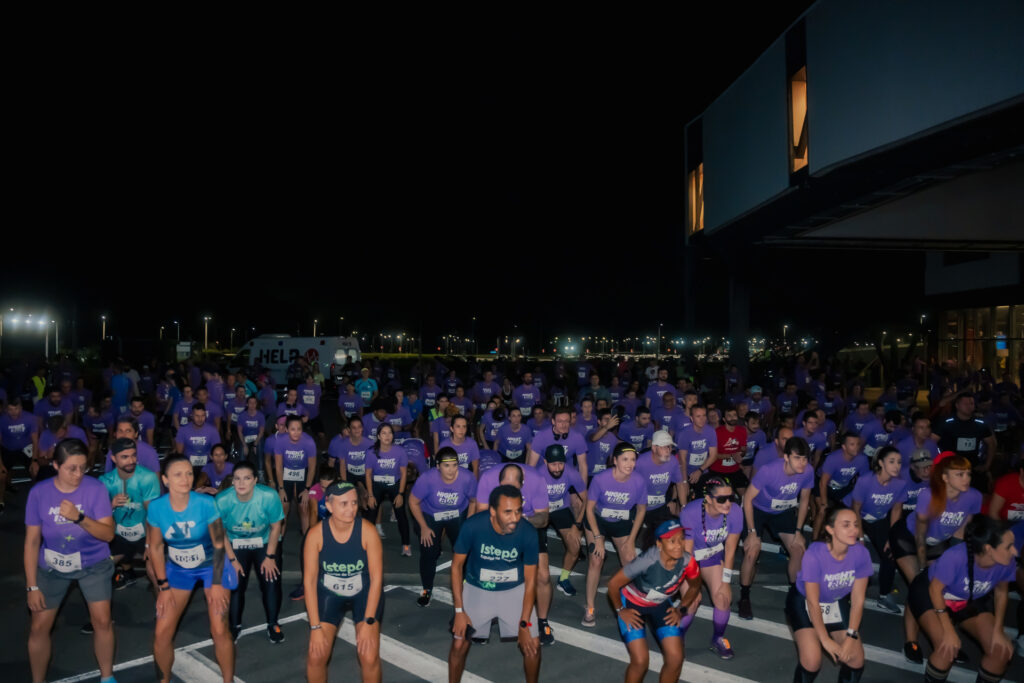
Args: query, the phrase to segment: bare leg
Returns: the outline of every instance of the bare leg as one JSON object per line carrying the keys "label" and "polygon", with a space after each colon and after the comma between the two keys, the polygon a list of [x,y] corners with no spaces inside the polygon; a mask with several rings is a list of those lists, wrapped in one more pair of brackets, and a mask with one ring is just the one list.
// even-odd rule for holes
{"label": "bare leg", "polygon": [[170,590],[174,599],[174,603],[162,617],[157,619],[154,634],[154,642],[153,647],[157,678],[163,683],[169,683],[174,659],[173,638],[182,615],[187,607],[192,591],[171,588]]}
{"label": "bare leg", "polygon": [[679,637],[666,637],[660,641],[659,645],[662,651],[663,659],[663,666],[659,676],[659,683],[673,683],[679,680],[684,659],[684,646],[683,639]]}
{"label": "bare leg", "polygon": [[470,645],[470,639],[467,633],[467,637],[459,639],[453,638],[449,652],[448,660],[449,670],[449,683],[460,683],[463,674]]}
{"label": "bare leg", "polygon": [[[783,534],[779,534],[780,539],[785,545],[789,554],[788,569],[788,576],[790,584],[795,583],[796,579],[804,553],[804,547],[796,543],[796,536],[793,534]],[[802,531],[797,530],[796,534],[802,535]]]}
{"label": "bare leg", "polygon": [[228,621],[228,609],[221,613],[215,612],[213,605],[209,603],[212,599],[210,591],[206,589],[205,593],[208,605],[211,636],[214,642],[215,656],[222,673],[223,680],[227,683],[231,683],[234,679],[235,649],[233,640],[231,636]]}
{"label": "bare leg", "polygon": [[574,527],[561,530],[559,532],[565,547],[565,552],[562,565],[562,570],[571,572],[578,560],[578,556],[580,547],[580,538]]}
{"label": "bare leg", "polygon": [[51,631],[57,615],[57,607],[39,612],[32,612],[28,644],[28,650],[33,682],[40,683],[45,681],[52,650]]}
{"label": "bare leg", "polygon": [[646,640],[639,638],[628,643],[627,648],[630,657],[630,661],[627,667],[625,677],[626,683],[640,683],[644,679],[649,667],[649,651]]}
{"label": "bare leg", "polygon": [[382,668],[379,654],[380,634],[379,622],[371,626],[362,621],[355,625],[357,642],[361,635],[367,631],[373,632],[370,639],[371,647],[369,652],[357,654],[361,670],[363,683],[382,683]]}
{"label": "bare leg", "polygon": [[[589,610],[594,608],[597,590],[604,561],[604,551],[602,547],[602,556],[597,558],[597,552],[591,552],[588,557],[588,564],[586,582],[586,608]],[[594,544],[594,535],[587,529],[586,537],[589,544]]]}
{"label": "bare leg", "polygon": [[[920,570],[916,557],[912,556],[905,556],[897,560],[897,565],[908,587],[908,599],[909,597],[909,586]],[[905,638],[905,642],[917,642],[919,635],[919,626],[908,605],[904,608],[903,622]]]}
{"label": "bare leg", "polygon": [[550,578],[549,557],[549,553],[540,553],[539,556],[536,579],[536,606],[539,619],[547,619],[553,596],[553,587]]}
{"label": "bare leg", "polygon": [[115,648],[115,635],[111,618],[111,603],[108,599],[104,601],[87,603],[94,632],[94,651],[102,677],[108,677],[113,675],[113,664]]}
{"label": "bare leg", "polygon": [[748,537],[749,548],[745,543],[743,560],[741,566],[741,586],[751,586],[756,576],[756,565],[761,547],[761,540],[754,534],[749,534]]}
{"label": "bare leg", "polygon": [[319,656],[314,656],[311,651],[307,652],[306,671],[306,675],[308,683],[326,683],[327,679],[327,668],[332,655],[334,643],[336,638],[338,627],[322,621],[322,631],[328,645],[327,651]]}

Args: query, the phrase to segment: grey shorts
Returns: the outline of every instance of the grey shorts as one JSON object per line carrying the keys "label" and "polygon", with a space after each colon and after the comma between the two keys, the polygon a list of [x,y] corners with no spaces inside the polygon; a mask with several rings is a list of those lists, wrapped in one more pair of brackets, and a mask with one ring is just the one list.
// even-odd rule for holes
{"label": "grey shorts", "polygon": [[[498,619],[500,638],[514,638],[518,636],[519,624],[522,610],[525,586],[521,584],[511,589],[500,591],[490,591],[479,588],[468,583],[463,583],[463,607],[472,625],[480,637],[486,637],[493,619]],[[529,629],[531,637],[538,637],[538,617],[534,606],[529,619],[531,625]]]}
{"label": "grey shorts", "polygon": [[95,602],[110,601],[112,594],[112,578],[114,571],[114,562],[108,557],[107,559],[78,571],[67,573],[62,573],[52,569],[37,568],[37,583],[44,597],[46,609],[55,609],[59,607],[72,583],[77,581],[85,600],[90,603]]}

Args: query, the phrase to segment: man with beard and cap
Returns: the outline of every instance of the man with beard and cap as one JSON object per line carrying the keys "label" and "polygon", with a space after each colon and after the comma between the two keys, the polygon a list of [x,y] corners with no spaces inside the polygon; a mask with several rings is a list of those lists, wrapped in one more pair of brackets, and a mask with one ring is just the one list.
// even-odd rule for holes
{"label": "man with beard and cap", "polygon": [[[553,527],[562,539],[565,551],[557,588],[564,594],[571,597],[577,593],[570,580],[570,576],[579,556],[583,515],[586,505],[586,488],[580,475],[574,468],[566,466],[565,448],[560,444],[552,444],[545,449],[544,459],[547,466],[537,467],[547,487],[549,516],[549,525]],[[578,505],[572,505],[573,498],[578,501]]]}
{"label": "man with beard and cap", "polygon": [[679,461],[673,457],[673,449],[675,445],[668,431],[660,430],[654,433],[651,450],[642,454],[638,457],[635,469],[645,480],[647,487],[647,509],[644,522],[648,529],[653,529],[663,522],[678,515],[680,506],[685,505],[688,498],[689,484],[683,476]]}

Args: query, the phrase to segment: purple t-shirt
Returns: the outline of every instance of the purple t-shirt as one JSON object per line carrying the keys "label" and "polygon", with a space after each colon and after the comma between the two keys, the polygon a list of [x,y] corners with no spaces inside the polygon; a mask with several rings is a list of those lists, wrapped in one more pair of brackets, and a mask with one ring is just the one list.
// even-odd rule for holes
{"label": "purple t-shirt", "polygon": [[[548,497],[544,480],[536,469],[519,464],[515,464],[523,473],[523,517],[531,517],[539,510],[548,510]],[[500,474],[504,466],[493,467],[480,475],[475,498],[480,503],[488,503],[490,494],[498,485]]]}
{"label": "purple t-shirt", "polygon": [[587,499],[595,501],[595,515],[599,518],[609,522],[625,521],[630,519],[630,511],[638,504],[646,505],[647,497],[647,489],[646,480],[636,471],[632,472],[627,480],[623,482],[616,480],[613,469],[597,473],[590,482]]}
{"label": "purple t-shirt", "polygon": [[399,484],[401,480],[401,469],[408,467],[408,458],[404,448],[393,444],[390,450],[379,452],[373,448],[369,449],[366,454],[365,465],[367,470],[372,471],[371,475],[374,483],[385,486],[391,486]]}
{"label": "purple t-shirt", "polygon": [[670,383],[666,382],[655,381],[648,386],[644,396],[645,400],[649,401],[649,406],[660,406],[662,402],[662,396],[667,391],[672,391],[674,394],[674,388]]}
{"label": "purple t-shirt", "polygon": [[217,472],[215,463],[211,461],[207,465],[202,468],[202,473],[206,474],[210,482],[210,486],[218,489],[225,478],[232,475],[234,466],[231,462],[225,462],[224,468],[221,472]]}
{"label": "purple t-shirt", "polygon": [[708,458],[710,448],[717,448],[718,443],[715,429],[705,424],[701,431],[697,431],[695,427],[692,425],[682,430],[676,439],[679,451],[686,451],[688,455],[686,459],[686,473],[687,477],[693,469],[702,466]]}
{"label": "purple t-shirt", "polygon": [[871,422],[878,422],[871,412],[863,416],[859,412],[855,411],[846,417],[844,424],[844,431],[849,432],[853,432],[860,435],[862,430]]}
{"label": "purple t-shirt", "polygon": [[239,415],[247,411],[247,399],[243,398],[240,400],[236,397],[228,401],[226,407],[226,412],[233,426],[237,424]]}
{"label": "purple t-shirt", "polygon": [[589,418],[585,418],[582,414],[578,415],[575,423],[571,428],[576,431],[589,440],[589,436],[597,429],[598,423],[597,417],[592,413]]}
{"label": "purple t-shirt", "polygon": [[376,440],[379,426],[387,421],[386,415],[384,420],[378,420],[374,413],[368,413],[362,417],[362,421],[364,429],[364,435],[371,439]]}
{"label": "purple t-shirt", "polygon": [[374,442],[364,436],[359,443],[353,444],[352,440],[338,435],[330,443],[328,451],[330,456],[338,459],[345,466],[348,476],[363,478],[365,474],[366,453],[373,447]]}
{"label": "purple t-shirt", "polygon": [[56,407],[46,397],[35,404],[33,412],[35,416],[45,423],[48,418],[55,416],[70,416],[74,411],[74,407],[72,401],[66,397],[62,397]]}
{"label": "purple t-shirt", "polygon": [[395,412],[387,415],[385,421],[392,426],[394,432],[396,437],[400,434],[404,434],[403,428],[412,425],[413,419],[408,408],[404,406],[399,406]]}
{"label": "purple t-shirt", "polygon": [[438,396],[444,392],[441,386],[435,384],[431,385],[423,384],[419,390],[419,396],[423,401],[425,406],[429,407],[433,407],[436,403]]}
{"label": "purple t-shirt", "polygon": [[812,451],[823,451],[828,448],[828,436],[823,430],[819,429],[812,435],[807,435],[805,429],[802,427],[794,431],[794,436],[803,438],[807,441]]}
{"label": "purple t-shirt", "polygon": [[511,423],[504,423],[498,431],[495,441],[496,450],[507,459],[517,460],[525,454],[527,448],[533,440],[533,432],[525,425],[520,423],[518,431],[513,431]]}
{"label": "purple t-shirt", "polygon": [[458,455],[460,468],[471,468],[471,463],[480,459],[479,449],[475,441],[467,437],[462,444],[456,445],[450,438],[439,443],[439,449],[446,447],[450,447],[454,449]]}
{"label": "purple t-shirt", "polygon": [[821,468],[822,475],[827,473],[831,478],[828,485],[831,489],[836,490],[842,489],[856,476],[864,477],[871,472],[870,462],[863,453],[858,453],[851,461],[847,461],[842,450],[838,448],[826,457]]}
{"label": "purple t-shirt", "polygon": [[[540,456],[538,465],[545,462],[544,454],[548,446],[557,443],[564,446],[567,466],[578,468],[577,459],[578,454],[586,454],[588,450],[587,444],[583,436],[576,431],[570,430],[565,439],[555,440],[552,428],[548,430],[536,433],[531,444],[530,448]],[[588,472],[590,467],[588,461]]]}
{"label": "purple t-shirt", "polygon": [[753,506],[761,511],[776,514],[798,506],[800,493],[803,489],[811,489],[814,484],[814,470],[808,465],[802,474],[787,475],[785,471],[785,460],[779,458],[757,470],[750,485],[758,489],[758,493],[753,502]]}
{"label": "purple t-shirt", "polygon": [[756,432],[751,432],[748,428],[747,435],[747,449],[744,457],[743,462],[747,464],[754,462],[756,455],[763,449],[767,447],[767,438],[764,431],[759,430]]}
{"label": "purple t-shirt", "polygon": [[265,418],[262,412],[257,411],[255,415],[250,415],[247,410],[237,415],[237,424],[241,429],[243,440],[249,443],[255,442],[260,430],[265,428]]}
{"label": "purple t-shirt", "polygon": [[854,490],[843,499],[844,504],[852,508],[855,501],[861,503],[861,514],[865,522],[872,522],[882,519],[889,514],[893,506],[900,504],[907,500],[907,481],[900,479],[891,479],[884,485],[880,483],[877,474],[873,473],[869,475],[862,475],[855,485]]}
{"label": "purple t-shirt", "polygon": [[670,456],[667,462],[663,464],[655,464],[652,452],[647,452],[639,456],[634,470],[645,480],[647,494],[646,501],[648,512],[662,507],[666,504],[667,494],[670,486],[683,480],[681,469],[677,458]]}
{"label": "purple t-shirt", "polygon": [[774,441],[766,445],[757,452],[752,465],[752,469],[755,475],[757,471],[772,462],[781,459]]}
{"label": "purple t-shirt", "polygon": [[551,474],[546,464],[538,464],[536,470],[544,481],[547,489],[549,510],[553,512],[570,506],[571,488],[580,493],[584,492],[586,488],[579,473],[571,467],[564,468],[561,476],[556,478]]}
{"label": "purple t-shirt", "polygon": [[928,570],[929,579],[937,579],[945,586],[943,597],[945,601],[963,601],[969,599],[969,593],[973,588],[973,597],[976,601],[991,591],[1001,582],[1014,582],[1016,571],[1014,564],[1005,565],[997,563],[987,568],[982,567],[975,557],[973,584],[969,586],[966,545],[961,543],[947,549],[942,555]]}
{"label": "purple t-shirt", "polygon": [[671,411],[666,410],[662,405],[651,410],[652,419],[663,429],[667,429],[673,435],[681,432],[688,426],[692,425],[692,422],[680,406],[676,405]]}
{"label": "purple t-shirt", "polygon": [[[159,455],[155,448],[140,439],[136,441],[136,446],[137,464],[150,470],[155,473],[159,474],[161,469]],[[115,468],[112,452],[108,449],[105,460],[105,472],[108,472]]]}
{"label": "purple t-shirt", "polygon": [[444,482],[439,470],[431,469],[417,479],[412,488],[412,493],[420,502],[424,518],[440,521],[454,518],[466,510],[471,499],[475,498],[478,483],[471,473],[459,468],[455,481],[450,484]]}
{"label": "purple t-shirt", "polygon": [[298,400],[302,405],[311,420],[319,416],[320,402],[322,390],[319,384],[314,383],[313,385],[303,384],[298,387]]}
{"label": "purple t-shirt", "polygon": [[545,419],[538,425],[532,418],[527,421],[527,425],[531,430],[534,438],[541,432],[545,431],[549,431],[553,428],[549,419]]}
{"label": "purple t-shirt", "polygon": [[902,457],[901,462],[900,478],[904,479],[909,481],[909,473],[911,466],[911,459],[914,452],[920,448],[928,451],[933,458],[939,454],[939,448],[937,443],[931,439],[926,439],[923,445],[919,447],[915,444],[913,437],[909,436],[897,442],[896,445]]}
{"label": "purple t-shirt", "polygon": [[[305,482],[305,471],[308,466],[315,467],[317,453],[316,444],[312,436],[307,433],[300,434],[298,442],[292,442],[290,436],[286,433],[277,439],[273,454],[282,456],[284,470],[283,475],[285,481],[300,481]],[[298,471],[302,473],[300,480],[299,476]],[[289,476],[295,478],[289,480]],[[292,471],[291,476],[288,470]]]}
{"label": "purple t-shirt", "polygon": [[596,473],[607,469],[608,465],[608,460],[611,455],[613,450],[620,440],[614,433],[609,432],[596,441],[588,441],[587,460],[588,478],[593,477]]}
{"label": "purple t-shirt", "polygon": [[636,410],[643,404],[640,398],[630,398],[622,398],[617,401],[616,405],[621,405],[624,409],[625,414],[624,419],[626,421],[634,420],[636,415]]}
{"label": "purple t-shirt", "polygon": [[451,396],[450,403],[458,408],[459,414],[467,416],[471,413],[474,405],[472,401],[469,397],[464,395],[463,397]]}
{"label": "purple t-shirt", "polygon": [[143,411],[137,416],[129,411],[128,415],[135,418],[139,424],[140,428],[140,439],[146,438],[146,435],[149,430],[155,430],[156,421],[154,415],[148,411]]}
{"label": "purple t-shirt", "polygon": [[693,540],[693,553],[702,568],[721,564],[724,559],[724,543],[730,534],[740,534],[744,524],[742,508],[734,503],[727,514],[716,516],[701,513],[705,501],[701,498],[690,502],[684,507],[679,516],[680,522],[684,529],[685,538]]}
{"label": "purple t-shirt", "polygon": [[361,413],[363,405],[362,399],[357,393],[351,394],[343,394],[339,396],[338,402],[338,406],[347,418]]}
{"label": "purple t-shirt", "polygon": [[[926,535],[926,544],[935,545],[951,537],[963,525],[967,522],[969,516],[980,513],[982,502],[982,495],[977,489],[969,488],[954,500],[947,499],[945,509],[935,518],[929,520]],[[915,532],[918,512],[928,513],[932,495],[930,487],[924,487],[918,496],[916,509],[907,518],[906,525],[912,536]]]}
{"label": "purple t-shirt", "polygon": [[451,425],[445,417],[439,417],[430,422],[430,428],[431,434],[438,434],[438,444],[451,438]]}
{"label": "purple t-shirt", "polygon": [[491,411],[486,411],[480,420],[483,430],[484,440],[488,442],[494,442],[497,438],[499,431],[503,428],[506,423],[505,419],[499,420],[495,420]]}
{"label": "purple t-shirt", "polygon": [[65,499],[74,503],[77,509],[93,520],[113,517],[110,500],[105,486],[95,478],[85,476],[76,490],[71,493],[63,493],[56,488],[56,478],[45,479],[32,487],[27,498],[25,514],[25,525],[41,527],[42,540],[38,561],[39,567],[45,569],[52,568],[59,572],[71,572],[94,565],[110,557],[109,545],[88,533],[85,529],[60,515],[59,511],[61,503]]}
{"label": "purple t-shirt", "polygon": [[819,604],[832,603],[850,594],[856,580],[872,576],[874,572],[869,551],[862,543],[856,543],[848,547],[846,554],[841,561],[834,558],[825,542],[815,542],[810,545],[805,553],[797,576],[796,587],[799,593],[806,597],[806,582],[819,584]]}
{"label": "purple t-shirt", "polygon": [[876,420],[865,425],[860,434],[863,444],[864,453],[873,458],[874,453],[880,448],[890,443],[892,434],[886,431],[884,426]]}
{"label": "purple t-shirt", "polygon": [[771,401],[763,395],[762,398],[756,401],[752,398],[746,399],[750,412],[756,413],[762,416],[767,415],[771,410]]}
{"label": "purple t-shirt", "polygon": [[36,417],[23,410],[18,418],[12,420],[6,412],[0,415],[0,442],[5,449],[12,450],[21,450],[32,444],[32,435],[37,432],[38,421]]}
{"label": "purple t-shirt", "polygon": [[195,399],[188,400],[180,399],[173,407],[172,412],[178,426],[183,427],[187,425],[191,422],[191,414],[192,406],[196,403]]}
{"label": "purple t-shirt", "polygon": [[649,423],[643,428],[639,427],[635,420],[622,423],[619,428],[619,435],[620,439],[630,444],[639,451],[645,448],[652,438],[655,430],[653,423]]}
{"label": "purple t-shirt", "polygon": [[206,465],[213,446],[220,442],[220,437],[215,427],[208,422],[204,423],[202,427],[198,427],[192,422],[180,428],[175,438],[175,443],[183,445],[183,454],[190,459],[191,464],[195,467],[201,467]]}
{"label": "purple t-shirt", "polygon": [[[39,438],[39,451],[45,452],[54,448],[58,444],[59,440],[54,433],[45,429]],[[68,424],[63,439],[75,438],[87,443],[88,441],[85,431],[73,424]]]}
{"label": "purple t-shirt", "polygon": [[486,405],[490,398],[501,395],[501,387],[494,381],[489,382],[479,381],[474,386],[472,390],[472,396],[478,405]]}
{"label": "purple t-shirt", "polygon": [[300,417],[309,415],[305,407],[301,402],[297,401],[294,405],[290,405],[285,402],[278,403],[276,413],[276,417],[296,415]]}
{"label": "purple t-shirt", "polygon": [[907,499],[903,504],[903,511],[908,512],[915,510],[918,499],[921,491],[929,487],[929,480],[915,481],[912,475],[906,479],[907,485]]}
{"label": "purple t-shirt", "polygon": [[542,402],[541,391],[537,386],[522,384],[513,391],[513,401],[516,406],[519,407],[524,414],[529,414],[532,406]]}

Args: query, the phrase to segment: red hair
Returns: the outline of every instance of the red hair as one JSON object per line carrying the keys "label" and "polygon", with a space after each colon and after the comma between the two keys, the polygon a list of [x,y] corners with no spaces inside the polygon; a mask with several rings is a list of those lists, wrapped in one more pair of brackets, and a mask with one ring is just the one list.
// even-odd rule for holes
{"label": "red hair", "polygon": [[964,456],[948,455],[944,457],[937,457],[930,479],[931,498],[928,511],[928,518],[932,519],[939,515],[946,507],[946,484],[942,477],[948,470],[965,470],[970,471],[972,467],[970,461]]}

